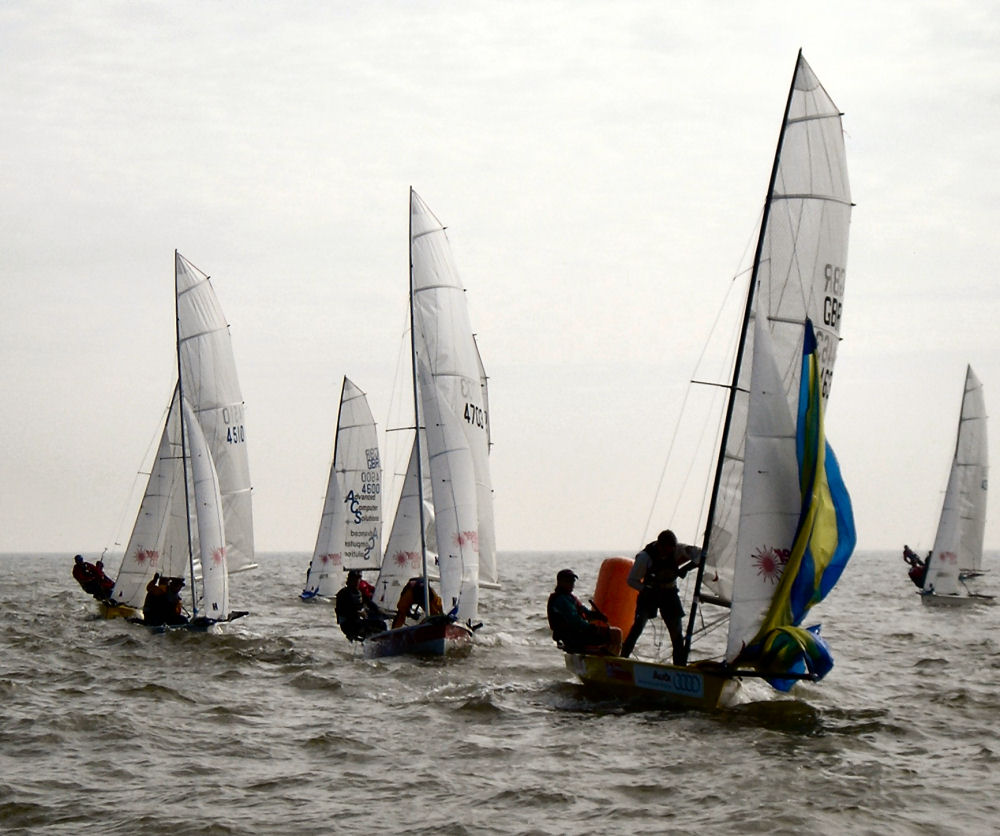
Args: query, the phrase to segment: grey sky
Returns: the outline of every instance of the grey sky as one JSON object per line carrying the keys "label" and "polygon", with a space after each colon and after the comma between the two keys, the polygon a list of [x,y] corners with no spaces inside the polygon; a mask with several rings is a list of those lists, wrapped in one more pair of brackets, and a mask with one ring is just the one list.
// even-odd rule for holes
{"label": "grey sky", "polygon": [[[714,318],[754,235],[795,56],[799,46],[844,114],[854,211],[841,346],[826,426],[854,501],[860,548],[931,545],[950,459],[966,362],[983,380],[988,408],[1000,400],[997,177],[1000,166],[1000,15],[995,4],[551,2],[515,3],[49,3],[12,1],[0,6],[3,199],[0,203],[4,324],[0,337],[4,461],[0,481],[0,551],[99,551],[131,524],[130,490],[174,381],[173,249],[210,274],[230,324],[245,398],[258,549],[310,549],[319,520],[343,373],[365,390],[382,430],[395,422],[390,405],[406,317],[408,188],[412,185],[447,225],[490,379],[499,549],[630,549],[641,544],[682,399]],[[651,527],[673,526],[688,540],[700,531],[694,505],[706,475],[696,472],[675,515],[671,491],[681,485],[674,460]],[[990,515],[986,544],[997,545],[1000,515]]]}

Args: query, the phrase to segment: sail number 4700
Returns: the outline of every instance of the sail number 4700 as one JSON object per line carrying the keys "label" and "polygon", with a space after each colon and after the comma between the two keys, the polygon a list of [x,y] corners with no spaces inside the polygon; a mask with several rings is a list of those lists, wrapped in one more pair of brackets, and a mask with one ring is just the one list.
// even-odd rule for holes
{"label": "sail number 4700", "polygon": [[486,427],[486,415],[484,410],[479,406],[467,402],[465,406],[464,415],[465,420],[470,424],[482,428]]}

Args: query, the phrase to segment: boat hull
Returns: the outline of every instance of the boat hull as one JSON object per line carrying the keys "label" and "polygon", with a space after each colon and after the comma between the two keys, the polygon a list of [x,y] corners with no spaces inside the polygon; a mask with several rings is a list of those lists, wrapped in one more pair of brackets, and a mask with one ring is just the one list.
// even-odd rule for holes
{"label": "boat hull", "polygon": [[566,666],[589,688],[612,696],[645,701],[649,700],[672,707],[711,711],[724,705],[738,686],[738,681],[727,675],[699,665],[677,666],[606,655],[566,653]]}
{"label": "boat hull", "polygon": [[927,592],[920,593],[921,601],[926,605],[940,607],[949,607],[964,606],[972,604],[991,604],[995,603],[995,596],[980,594],[971,594],[949,595]]}
{"label": "boat hull", "polygon": [[446,619],[430,619],[416,625],[400,627],[367,637],[362,643],[364,655],[368,659],[402,655],[437,656],[453,655],[466,652],[471,648],[473,631],[465,625]]}
{"label": "boat hull", "polygon": [[100,600],[98,606],[100,617],[105,619],[126,618],[141,618],[141,610],[122,604],[115,604],[104,600]]}

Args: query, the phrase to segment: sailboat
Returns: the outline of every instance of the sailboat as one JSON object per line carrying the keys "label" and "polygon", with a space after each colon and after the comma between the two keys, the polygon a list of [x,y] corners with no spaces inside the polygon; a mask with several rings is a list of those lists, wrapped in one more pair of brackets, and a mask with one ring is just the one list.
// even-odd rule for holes
{"label": "sailboat", "polygon": [[110,600],[101,607],[106,616],[138,614],[143,606],[148,584],[153,577],[184,579],[190,590],[190,617],[186,625],[200,629],[244,615],[229,609],[228,580],[231,573],[255,568],[251,496],[243,404],[228,326],[208,276],[175,251],[175,298],[177,377],[155,458]]}
{"label": "sailboat", "polygon": [[970,365],[966,372],[955,450],[933,548],[926,561],[921,597],[925,604],[957,605],[978,602],[992,602],[995,596],[983,594],[970,587],[972,579],[982,574],[982,558],[986,511],[988,462],[986,412],[982,385]]}
{"label": "sailboat", "polygon": [[381,467],[376,426],[364,392],[345,376],[343,380],[333,455],[318,533],[304,588],[300,596],[304,600],[333,597],[343,584],[343,573],[350,570],[379,571],[381,555]]}
{"label": "sailboat", "polygon": [[[816,627],[800,627],[808,610],[825,597],[842,573],[856,541],[850,501],[835,456],[825,438],[824,413],[830,390],[841,324],[851,204],[840,112],[800,52],[788,95],[763,212],[727,396],[718,453],[680,664],[668,664],[606,655],[567,653],[566,665],[588,685],[628,696],[650,697],[671,706],[713,709],[732,699],[742,677],[762,677],[779,690],[789,690],[799,679],[818,680],[832,667],[832,658]],[[701,660],[692,661],[693,642],[708,642],[722,623],[729,622],[725,646]],[[632,622],[615,625],[627,633]]]}
{"label": "sailboat", "polygon": [[[477,625],[479,586],[497,583],[492,487],[489,470],[490,435],[486,375],[471,327],[464,290],[453,260],[444,227],[416,192],[410,189],[410,320],[415,434],[408,469],[374,594],[385,610],[394,611],[402,585],[415,577],[422,581],[424,618],[415,624],[405,624],[364,639],[364,653],[367,658],[404,654],[439,655],[468,648]],[[442,613],[431,616],[430,582],[435,571],[439,579]]]}

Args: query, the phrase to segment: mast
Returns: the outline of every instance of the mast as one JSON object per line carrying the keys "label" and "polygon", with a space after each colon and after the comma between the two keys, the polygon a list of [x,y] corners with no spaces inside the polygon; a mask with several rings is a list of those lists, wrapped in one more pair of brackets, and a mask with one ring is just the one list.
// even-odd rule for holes
{"label": "mast", "polygon": [[185,426],[183,411],[183,396],[181,347],[177,277],[177,261],[179,254],[175,248],[175,337],[177,360],[178,380],[177,384],[178,402],[178,417],[180,422],[181,436],[181,458],[184,483],[185,515],[191,584],[192,608],[192,617],[197,615],[195,571],[194,572],[190,511],[190,504],[187,465],[187,450]]}
{"label": "mast", "polygon": [[415,442],[421,557],[424,597],[424,616],[430,616],[430,600],[428,579],[422,468],[420,438],[420,419],[417,372],[415,319],[414,302],[412,214],[413,189],[411,185],[409,196],[408,212],[409,284],[411,340],[411,361],[415,423]]}
{"label": "mast", "polygon": [[686,664],[690,650],[712,529],[717,505],[732,417],[742,364],[748,328],[754,302],[760,265],[787,122],[801,59],[801,48],[797,56],[794,70],[787,97],[767,191],[748,289],[727,405],[703,542],[701,558],[697,572],[685,639],[682,664]]}

